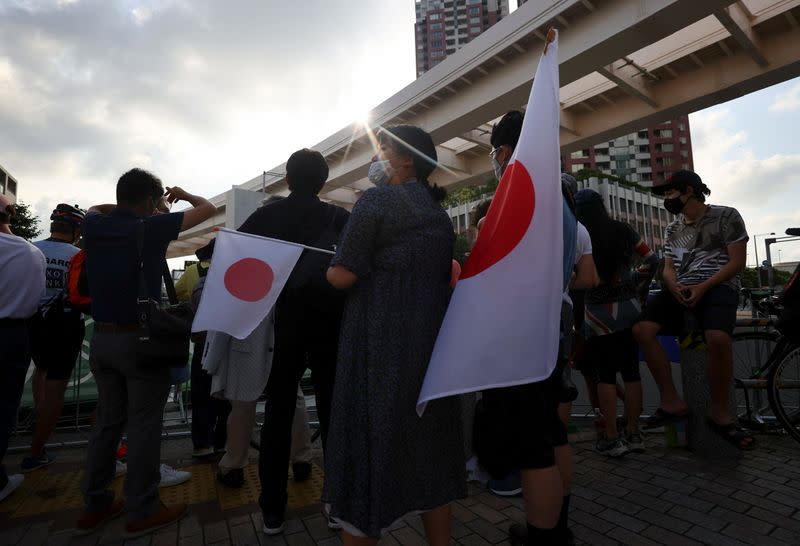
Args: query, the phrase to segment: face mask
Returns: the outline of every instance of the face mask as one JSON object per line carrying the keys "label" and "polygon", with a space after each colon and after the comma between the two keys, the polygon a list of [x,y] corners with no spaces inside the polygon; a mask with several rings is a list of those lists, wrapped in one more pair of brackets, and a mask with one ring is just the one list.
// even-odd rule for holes
{"label": "face mask", "polygon": [[664,208],[669,212],[676,215],[681,213],[684,208],[686,204],[679,197],[664,199]]}
{"label": "face mask", "polygon": [[504,170],[502,165],[498,162],[496,158],[492,157],[491,160],[495,175],[497,180],[500,181],[502,177],[503,173]]}
{"label": "face mask", "polygon": [[381,186],[388,185],[393,173],[393,171],[388,160],[379,160],[371,163],[368,174],[368,179],[376,186]]}

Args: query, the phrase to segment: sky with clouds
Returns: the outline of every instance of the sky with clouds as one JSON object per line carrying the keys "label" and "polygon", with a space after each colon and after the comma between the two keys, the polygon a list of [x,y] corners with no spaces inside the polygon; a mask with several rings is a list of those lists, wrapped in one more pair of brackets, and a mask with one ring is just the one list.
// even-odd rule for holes
{"label": "sky with clouds", "polygon": [[[293,150],[315,144],[355,120],[412,81],[414,76],[413,0],[216,1],[212,0],[0,0],[0,163],[20,182],[20,197],[45,218],[59,201],[87,205],[114,200],[114,183],[121,173],[135,165],[150,169],[170,185],[179,185],[194,193],[212,197],[284,161]],[[800,222],[800,151],[795,134],[800,116],[800,78],[690,115],[695,167],[712,190],[711,202],[733,205],[741,210],[751,234],[779,232]],[[800,260],[800,243],[780,245],[782,260]],[[751,243],[748,263],[755,260]]]}

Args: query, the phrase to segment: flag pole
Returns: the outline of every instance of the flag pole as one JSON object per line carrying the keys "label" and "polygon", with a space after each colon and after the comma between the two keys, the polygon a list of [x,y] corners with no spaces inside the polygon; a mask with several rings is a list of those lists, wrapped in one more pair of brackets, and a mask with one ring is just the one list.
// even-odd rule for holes
{"label": "flag pole", "polygon": [[556,32],[553,26],[549,27],[547,32],[543,54],[547,55],[548,46],[554,41],[556,37]]}
{"label": "flag pole", "polygon": [[223,227],[218,227],[213,229],[216,231],[224,231],[237,234],[238,235],[256,238],[262,240],[266,240],[299,247],[309,250],[327,254],[334,255],[334,251],[309,246],[298,243],[291,242],[257,235],[248,233],[240,232],[239,231]]}

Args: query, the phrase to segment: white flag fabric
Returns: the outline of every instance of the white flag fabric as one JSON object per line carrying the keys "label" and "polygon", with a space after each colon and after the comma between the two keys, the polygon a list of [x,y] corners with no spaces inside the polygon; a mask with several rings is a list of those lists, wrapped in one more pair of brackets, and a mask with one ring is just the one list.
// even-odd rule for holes
{"label": "white flag fabric", "polygon": [[417,410],[421,416],[427,402],[438,398],[493,388],[524,384],[546,379],[554,370],[558,356],[560,316],[563,288],[563,204],[560,181],[558,44],[557,35],[541,58],[537,68],[519,142],[504,174],[452,298],[438,336],[418,401]]}
{"label": "white flag fabric", "polygon": [[257,327],[271,310],[303,250],[302,246],[263,237],[223,229],[218,232],[211,264],[196,315],[192,327],[192,331],[221,331],[239,339],[244,339]]}

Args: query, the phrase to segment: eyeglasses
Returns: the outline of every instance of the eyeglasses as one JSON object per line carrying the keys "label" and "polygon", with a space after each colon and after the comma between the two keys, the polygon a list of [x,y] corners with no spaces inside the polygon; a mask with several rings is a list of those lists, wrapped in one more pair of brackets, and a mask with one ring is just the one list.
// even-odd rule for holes
{"label": "eyeglasses", "polygon": [[497,148],[492,148],[492,149],[489,154],[489,156],[491,159],[495,159],[501,148],[499,147],[495,147]]}

